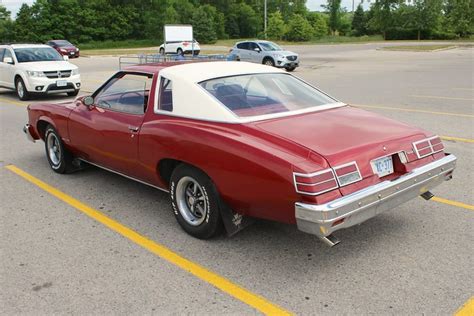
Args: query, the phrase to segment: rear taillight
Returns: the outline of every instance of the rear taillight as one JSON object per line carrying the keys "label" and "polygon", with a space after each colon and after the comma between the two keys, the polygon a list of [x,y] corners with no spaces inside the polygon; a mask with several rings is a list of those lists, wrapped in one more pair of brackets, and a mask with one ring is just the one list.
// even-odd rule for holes
{"label": "rear taillight", "polygon": [[189,43],[187,42],[183,42],[183,46],[185,46],[185,47],[189,45]]}
{"label": "rear taillight", "polygon": [[358,167],[355,161],[353,161],[353,162],[335,167],[336,168],[333,168],[337,178],[338,182],[341,187],[344,186],[360,181],[362,178]]}
{"label": "rear taillight", "polygon": [[294,173],[293,174],[295,188],[297,193],[309,195],[318,195],[356,182],[362,180],[362,178],[358,167],[355,161],[350,163],[338,166],[334,168],[330,168],[310,174]]}
{"label": "rear taillight", "polygon": [[416,155],[418,159],[420,159],[433,154],[441,151],[444,150],[444,146],[439,136],[434,136],[433,137],[427,138],[413,143],[413,148]]}

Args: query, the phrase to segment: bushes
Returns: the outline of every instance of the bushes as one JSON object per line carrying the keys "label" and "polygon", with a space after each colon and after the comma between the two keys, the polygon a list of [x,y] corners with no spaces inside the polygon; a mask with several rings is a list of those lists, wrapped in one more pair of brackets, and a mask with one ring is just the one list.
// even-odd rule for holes
{"label": "bushes", "polygon": [[313,29],[310,23],[302,16],[298,14],[294,14],[290,21],[288,25],[288,30],[286,36],[287,40],[292,41],[306,41],[310,40],[313,36]]}

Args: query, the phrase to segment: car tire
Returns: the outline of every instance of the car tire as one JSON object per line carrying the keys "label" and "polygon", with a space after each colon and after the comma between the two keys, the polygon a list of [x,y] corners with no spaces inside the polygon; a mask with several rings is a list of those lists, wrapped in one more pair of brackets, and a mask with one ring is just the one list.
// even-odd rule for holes
{"label": "car tire", "polygon": [[179,55],[183,55],[183,50],[180,48],[177,49],[177,54]]}
{"label": "car tire", "polygon": [[286,71],[291,72],[295,70],[297,68],[295,67],[288,67],[287,66]]}
{"label": "car tire", "polygon": [[223,231],[223,224],[220,212],[220,199],[216,188],[211,179],[203,172],[195,168],[185,164],[181,164],[173,171],[170,181],[170,195],[173,212],[180,226],[189,234],[194,237],[201,239],[208,239],[218,235]]}
{"label": "car tire", "polygon": [[164,48],[160,48],[159,50],[159,54],[161,55],[165,55],[165,51]]}
{"label": "car tire", "polygon": [[265,65],[274,67],[275,65],[275,64],[274,60],[270,57],[265,57],[267,58],[264,58],[262,63]]}
{"label": "car tire", "polygon": [[194,51],[193,54],[193,56],[198,56],[200,52],[199,49],[198,51]]}
{"label": "car tire", "polygon": [[46,155],[49,163],[52,170],[57,173],[62,174],[70,172],[74,170],[73,163],[73,157],[69,151],[65,147],[59,135],[55,129],[50,125],[46,129],[44,138]]}
{"label": "car tire", "polygon": [[27,89],[22,78],[20,77],[18,77],[15,82],[15,88],[17,95],[20,100],[25,101],[30,99],[30,94]]}
{"label": "car tire", "polygon": [[67,92],[67,94],[69,97],[76,96],[77,96],[79,92],[79,88],[78,90],[76,90],[73,92]]}

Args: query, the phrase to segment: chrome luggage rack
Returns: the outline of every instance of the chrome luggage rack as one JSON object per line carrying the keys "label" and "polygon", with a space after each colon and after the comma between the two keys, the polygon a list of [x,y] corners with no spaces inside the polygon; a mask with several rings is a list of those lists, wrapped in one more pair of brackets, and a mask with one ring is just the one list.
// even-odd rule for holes
{"label": "chrome luggage rack", "polygon": [[233,54],[227,55],[222,54],[200,55],[188,56],[184,55],[172,54],[160,55],[162,54],[141,54],[134,56],[119,56],[119,69],[121,70],[125,67],[133,65],[146,64],[163,62],[178,61],[183,61],[210,60],[226,60],[231,61],[236,59]]}

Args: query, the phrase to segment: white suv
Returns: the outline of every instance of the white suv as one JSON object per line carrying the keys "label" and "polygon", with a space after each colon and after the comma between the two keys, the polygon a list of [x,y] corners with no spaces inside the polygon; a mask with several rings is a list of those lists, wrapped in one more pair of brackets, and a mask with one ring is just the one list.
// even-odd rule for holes
{"label": "white suv", "polygon": [[199,55],[200,51],[200,47],[198,42],[194,39],[193,42],[187,41],[170,41],[166,42],[166,46],[165,44],[160,45],[159,50],[159,54],[164,55],[165,53],[165,47],[166,49],[166,54],[179,54],[177,55],[190,54]]}
{"label": "white suv", "polygon": [[15,89],[20,100],[26,100],[35,94],[42,94],[65,93],[69,96],[76,96],[80,90],[81,84],[80,76],[78,67],[68,62],[67,57],[63,58],[58,52],[49,46],[37,44],[14,44],[10,45],[0,45],[0,87],[11,89]]}

